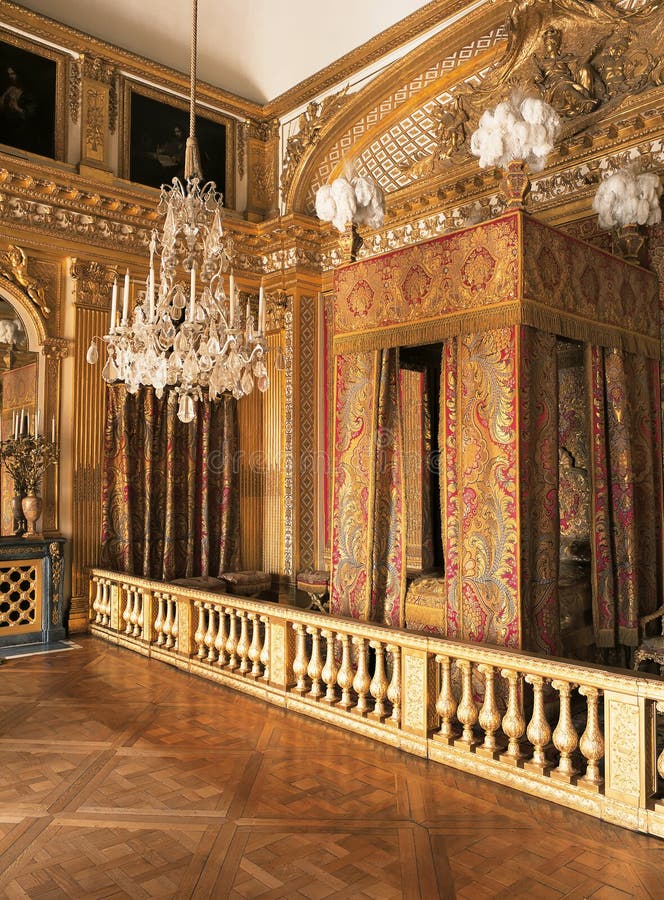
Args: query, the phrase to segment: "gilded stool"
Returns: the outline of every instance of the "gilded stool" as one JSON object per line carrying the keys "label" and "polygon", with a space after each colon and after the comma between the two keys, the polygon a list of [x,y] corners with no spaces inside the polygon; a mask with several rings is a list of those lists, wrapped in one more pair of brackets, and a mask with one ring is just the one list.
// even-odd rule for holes
{"label": "gilded stool", "polygon": [[329,581],[330,577],[328,571],[318,570],[304,571],[297,574],[296,583],[297,588],[305,592],[309,595],[311,603],[308,609],[314,609],[325,613],[329,612]]}

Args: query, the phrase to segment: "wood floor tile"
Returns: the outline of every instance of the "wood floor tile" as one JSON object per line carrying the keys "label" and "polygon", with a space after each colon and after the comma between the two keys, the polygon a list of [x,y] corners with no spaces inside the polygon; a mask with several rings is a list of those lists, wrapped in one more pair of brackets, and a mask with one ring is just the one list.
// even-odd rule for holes
{"label": "wood floor tile", "polygon": [[10,660],[0,670],[5,700],[0,715],[0,897],[16,900],[54,898],[156,900],[279,900],[399,900],[507,898],[663,898],[664,844],[443,767],[266,704],[92,638],[77,638],[79,651]]}

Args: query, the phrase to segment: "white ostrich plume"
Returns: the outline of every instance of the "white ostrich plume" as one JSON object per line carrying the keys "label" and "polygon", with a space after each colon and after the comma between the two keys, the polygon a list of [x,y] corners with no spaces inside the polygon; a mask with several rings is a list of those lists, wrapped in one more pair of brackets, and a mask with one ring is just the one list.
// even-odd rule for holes
{"label": "white ostrich plume", "polygon": [[522,159],[533,172],[542,171],[548,155],[553,149],[561,127],[561,119],[553,108],[547,103],[535,97],[521,98],[514,94],[511,99],[501,103],[492,111],[486,110],[479,119],[478,127],[471,137],[471,152],[478,157],[480,167],[498,166],[504,167],[513,160]]}
{"label": "white ostrich plume", "polygon": [[316,212],[321,221],[330,221],[338,231],[343,232],[346,226],[351,223],[377,228],[383,224],[385,212],[385,200],[383,192],[379,186],[373,179],[362,176],[356,176],[351,179],[341,176],[329,184],[321,186],[316,193]]}
{"label": "white ostrich plume", "polygon": [[610,229],[630,224],[651,225],[661,222],[662,217],[660,201],[663,190],[660,178],[654,173],[637,173],[634,169],[625,168],[606,178],[599,186],[593,201],[593,210],[598,213],[600,227]]}

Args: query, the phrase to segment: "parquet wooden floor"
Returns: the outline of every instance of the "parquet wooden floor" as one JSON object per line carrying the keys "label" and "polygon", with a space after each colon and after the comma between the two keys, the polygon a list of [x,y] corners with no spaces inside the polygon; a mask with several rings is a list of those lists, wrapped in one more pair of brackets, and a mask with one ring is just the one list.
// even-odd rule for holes
{"label": "parquet wooden floor", "polygon": [[14,659],[0,667],[0,898],[198,898],[306,898],[312,900],[339,898],[579,898],[664,898],[664,841],[640,836],[402,753],[233,692],[86,636],[77,651]]}

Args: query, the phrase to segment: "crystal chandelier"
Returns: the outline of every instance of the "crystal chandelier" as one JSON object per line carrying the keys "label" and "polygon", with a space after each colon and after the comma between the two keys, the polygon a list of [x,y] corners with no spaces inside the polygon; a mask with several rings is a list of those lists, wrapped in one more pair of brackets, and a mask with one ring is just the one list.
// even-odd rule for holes
{"label": "crystal chandelier", "polygon": [[[269,379],[265,365],[265,298],[261,285],[257,323],[248,305],[241,311],[231,270],[228,296],[224,289],[224,274],[231,269],[232,246],[222,227],[223,200],[213,181],[202,184],[200,157],[195,131],[197,1],[193,0],[190,97],[190,130],[186,145],[185,184],[175,177],[170,185],[163,185],[158,210],[165,218],[161,236],[154,230],[150,244],[149,272],[145,291],[129,315],[129,271],[125,275],[121,317],[118,322],[118,281],[113,286],[109,332],[103,337],[109,353],[101,375],[107,383],[124,382],[129,393],[136,393],[141,386],[152,386],[159,398],[168,387],[179,394],[178,417],[183,423],[193,421],[196,401],[207,395],[212,401],[229,392],[237,399],[251,392],[255,382],[260,391],[268,390]],[[96,346],[92,343],[88,353],[88,362],[97,362]],[[155,256],[160,255],[159,280],[155,283]]]}

